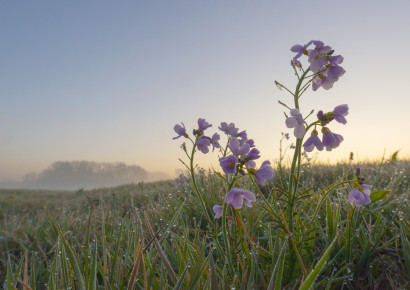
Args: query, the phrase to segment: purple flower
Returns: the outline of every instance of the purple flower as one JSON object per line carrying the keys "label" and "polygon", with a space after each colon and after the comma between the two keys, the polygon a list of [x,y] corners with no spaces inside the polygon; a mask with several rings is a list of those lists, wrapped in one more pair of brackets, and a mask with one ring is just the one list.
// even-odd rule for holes
{"label": "purple flower", "polygon": [[254,147],[255,147],[254,142],[254,140],[253,139],[249,139],[246,141],[247,145],[248,143],[251,148]]}
{"label": "purple flower", "polygon": [[329,46],[324,46],[324,43],[320,41],[313,41],[313,43],[316,47],[312,50],[309,50],[308,54],[309,56],[310,68],[312,72],[317,73],[325,69],[325,65],[328,63],[328,59],[326,55],[327,54],[331,51],[331,47]]}
{"label": "purple flower", "polygon": [[348,199],[350,203],[355,204],[358,206],[369,204],[371,201],[370,196],[371,192],[370,188],[372,187],[370,185],[362,184],[358,190],[358,188],[354,188],[350,193]]}
{"label": "purple flower", "polygon": [[361,183],[360,185],[362,189],[362,192],[370,196],[371,192],[371,187],[373,186],[369,185],[366,185],[368,184]]}
{"label": "purple flower", "polygon": [[228,205],[232,205],[235,209],[239,209],[242,208],[243,202],[249,207],[252,207],[252,202],[256,201],[256,199],[255,195],[251,192],[245,189],[239,188],[232,188],[227,194],[225,198],[226,203],[228,203]]}
{"label": "purple flower", "polygon": [[211,143],[213,147],[213,151],[216,148],[220,148],[220,145],[218,141],[220,140],[220,135],[216,133],[214,133],[214,134],[210,140]]}
{"label": "purple flower", "polygon": [[272,164],[268,161],[264,161],[259,169],[254,172],[255,179],[259,184],[264,185],[266,182],[274,177],[274,172],[272,167],[270,165]]}
{"label": "purple flower", "polygon": [[303,54],[308,54],[307,48],[312,44],[312,41],[309,41],[308,44],[301,46],[303,45],[296,45],[292,46],[291,50],[292,52],[296,52],[297,54],[294,58],[294,60],[296,60]]}
{"label": "purple flower", "polygon": [[348,111],[349,109],[347,104],[343,104],[343,105],[336,106],[333,111],[334,117],[337,122],[344,124],[348,123],[347,122],[345,118],[346,115],[348,115]]}
{"label": "purple flower", "polygon": [[333,147],[333,148],[337,148],[344,139],[343,136],[342,136],[339,134],[333,133],[334,137],[335,135],[336,141]]}
{"label": "purple flower", "polygon": [[197,140],[196,143],[198,150],[205,154],[209,152],[209,148],[208,148],[211,144],[210,138],[209,137],[205,137]]}
{"label": "purple flower", "polygon": [[336,142],[336,138],[335,137],[331,131],[325,127],[322,130],[323,134],[322,141],[322,143],[324,146],[332,148],[334,143]]}
{"label": "purple flower", "polygon": [[356,169],[356,174],[360,174],[361,170],[360,166],[359,168],[358,166]]}
{"label": "purple flower", "polygon": [[318,119],[321,123],[322,126],[324,126],[331,122],[334,118],[334,114],[332,113],[328,113],[324,114],[322,110],[320,110],[317,115]]}
{"label": "purple flower", "polygon": [[345,72],[345,70],[341,67],[337,65],[331,65],[324,71],[319,74],[313,79],[312,86],[313,91],[315,91],[319,88],[322,87],[326,90],[328,90],[333,87],[333,85]]}
{"label": "purple flower", "polygon": [[213,210],[215,213],[215,218],[217,219],[221,217],[223,213],[223,207],[219,205],[215,205],[213,206]]}
{"label": "purple flower", "polygon": [[222,122],[220,127],[217,127],[226,134],[228,135],[235,136],[238,134],[238,128],[236,128],[234,123],[230,123],[229,126],[226,122]]}
{"label": "purple flower", "polygon": [[338,56],[330,56],[329,58],[329,62],[331,66],[338,65],[342,63],[344,59],[341,55],[336,55]]}
{"label": "purple flower", "polygon": [[292,59],[291,61],[291,65],[293,66],[301,69],[302,67],[302,65],[300,61],[296,59]]}
{"label": "purple flower", "polygon": [[178,124],[177,123],[174,127],[174,131],[178,134],[178,136],[173,138],[173,140],[180,138],[181,136],[188,137],[187,133],[186,135],[186,130],[184,124],[182,123],[183,126],[181,126]]}
{"label": "purple flower", "polygon": [[332,133],[328,128],[324,127],[322,130],[323,134],[322,141],[323,146],[325,146],[327,151],[331,151],[333,149],[338,147],[343,140],[344,140],[342,136],[338,134]]}
{"label": "purple flower", "polygon": [[324,80],[325,76],[323,73],[318,74],[313,80],[312,83],[312,87],[313,91],[315,91],[322,86],[323,78]]}
{"label": "purple flower", "polygon": [[320,54],[315,50],[314,50],[309,53],[309,58],[310,64],[311,62],[310,68],[312,72],[317,73],[321,71],[325,70],[325,65],[327,64],[327,60],[326,56]]}
{"label": "purple flower", "polygon": [[345,72],[345,70],[341,67],[337,65],[333,66],[331,66],[324,72],[325,78],[322,79],[321,86],[326,90],[330,90],[328,89],[332,88],[334,83],[339,80],[339,79]]}
{"label": "purple flower", "polygon": [[236,137],[241,138],[244,142],[248,140],[247,138],[247,134],[245,129],[244,131],[239,132]]}
{"label": "purple flower", "polygon": [[238,158],[236,156],[232,155],[230,156],[221,157],[219,160],[220,164],[220,165],[225,173],[228,174],[234,174],[236,171],[236,167],[238,162]]}
{"label": "purple flower", "polygon": [[188,185],[186,177],[182,174],[180,174],[178,178],[175,180],[174,185],[179,186],[186,186]]}
{"label": "purple flower", "polygon": [[245,163],[246,168],[251,169],[249,168],[254,168],[256,167],[256,163],[252,160],[249,161]]}
{"label": "purple flower", "polygon": [[321,141],[318,136],[318,132],[315,130],[313,130],[310,137],[304,142],[303,146],[305,151],[307,152],[311,152],[316,146],[317,150],[322,151],[323,149],[323,145]]}
{"label": "purple flower", "polygon": [[206,170],[202,168],[198,168],[198,174],[201,176],[205,176],[206,172]]}
{"label": "purple flower", "polygon": [[259,158],[260,158],[260,151],[258,149],[254,148],[252,148],[246,156],[246,160],[255,160]]}
{"label": "purple flower", "polygon": [[295,128],[294,130],[294,134],[296,138],[302,138],[304,135],[306,130],[305,128],[304,121],[302,116],[297,109],[292,109],[290,112],[291,117],[288,117],[286,120],[286,126],[289,128]]}
{"label": "purple flower", "polygon": [[289,133],[287,133],[281,132],[282,138],[283,139],[284,137],[287,141],[288,139],[289,141],[290,137]]}
{"label": "purple flower", "polygon": [[205,131],[208,128],[212,126],[212,125],[205,121],[205,119],[203,119],[199,118],[198,120],[198,124],[199,128],[201,131]]}
{"label": "purple flower", "polygon": [[247,143],[245,143],[241,145],[238,139],[236,138],[231,138],[229,142],[229,147],[231,151],[234,155],[239,155],[243,156],[247,154],[248,153],[250,149],[250,145]]}
{"label": "purple flower", "polygon": [[[322,41],[314,40],[305,45],[294,45],[291,49],[291,51],[297,53],[291,62],[292,66],[301,68],[301,64],[298,60],[299,57],[303,55],[307,55],[310,65],[310,69],[313,73],[317,74],[314,78],[312,82],[312,88],[315,92],[318,88],[322,87],[327,90],[333,87],[333,84],[346,72],[343,68],[339,66],[344,60],[341,55],[333,55],[334,50],[329,46],[325,45]],[[307,49],[312,43],[315,47],[312,49]]]}
{"label": "purple flower", "polygon": [[369,195],[365,194],[357,189],[358,188],[354,188],[350,193],[348,199],[350,203],[355,204],[358,206],[360,206],[368,204],[371,202],[370,197]]}

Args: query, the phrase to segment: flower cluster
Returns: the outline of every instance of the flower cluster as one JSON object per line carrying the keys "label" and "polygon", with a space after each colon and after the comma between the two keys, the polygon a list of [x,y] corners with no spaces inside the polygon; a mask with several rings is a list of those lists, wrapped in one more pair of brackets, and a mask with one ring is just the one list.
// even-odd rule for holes
{"label": "flower cluster", "polygon": [[[225,198],[225,202],[226,202],[228,206],[232,206],[236,209],[238,209],[242,208],[244,202],[247,207],[252,207],[252,202],[256,201],[256,198],[254,194],[248,190],[240,188],[233,188],[226,194]],[[220,218],[222,215],[223,211],[223,207],[219,205],[214,205],[213,210],[215,214],[215,218]]]}
{"label": "flower cluster", "polygon": [[[291,62],[294,67],[303,68],[299,60],[298,60],[302,55],[306,55],[310,64],[310,69],[315,75],[312,82],[312,88],[315,92],[318,88],[322,87],[327,90],[333,87],[333,84],[346,72],[340,65],[344,60],[341,55],[333,55],[334,51],[331,47],[326,45],[322,41],[312,40],[305,45],[294,45],[291,49],[291,51],[296,53],[296,55]],[[312,44],[315,45],[313,49],[309,48]]]}
{"label": "flower cluster", "polygon": [[213,145],[212,146],[214,151],[215,148],[220,148],[219,142],[218,142],[220,138],[219,134],[215,133],[212,137],[205,136],[204,133],[205,130],[212,126],[212,125],[208,123],[205,119],[199,118],[198,121],[198,129],[193,129],[193,133],[196,138],[196,145],[199,151],[200,151],[205,154],[209,152],[209,146]]}
{"label": "flower cluster", "polygon": [[371,203],[370,194],[371,194],[371,190],[370,190],[372,186],[364,183],[365,178],[364,177],[360,177],[360,168],[359,166],[356,170],[356,181],[355,186],[350,193],[348,198],[349,202],[358,206],[366,205],[367,204]]}
{"label": "flower cluster", "polygon": [[182,174],[181,173],[175,181],[174,180],[174,185],[179,187],[180,186],[184,187],[188,185],[186,177]]}
{"label": "flower cluster", "polygon": [[[219,142],[220,138],[219,134],[215,133],[210,137],[204,135],[205,130],[213,126],[204,119],[200,118],[198,120],[198,129],[193,129],[193,134],[195,137],[195,143],[198,150],[205,154],[209,152],[209,148],[212,144],[213,151],[216,148],[220,148]],[[177,134],[177,136],[173,138],[174,140],[183,136],[186,138],[189,138],[184,125],[182,122],[182,126],[178,124],[174,126],[174,130]]]}
{"label": "flower cluster", "polygon": [[323,132],[322,141],[318,136],[318,132],[316,129],[312,130],[311,136],[303,143],[304,150],[307,152],[311,152],[315,148],[321,152],[325,147],[328,152],[335,148],[337,148],[344,139],[341,135],[331,132],[329,128],[324,126],[328,124],[332,121],[335,120],[340,123],[344,124],[348,123],[345,118],[348,114],[349,109],[347,104],[343,104],[335,107],[333,111],[325,114],[321,111],[318,112],[317,117],[318,118],[317,125],[322,126],[322,134]]}
{"label": "flower cluster", "polygon": [[291,110],[290,111],[290,115],[291,116],[286,119],[286,126],[289,128],[294,128],[294,134],[296,138],[303,138],[304,135],[306,131],[306,126],[305,128],[304,120],[301,114],[298,109],[293,109]]}
{"label": "flower cluster", "polygon": [[[264,161],[261,166],[257,170],[255,160],[260,159],[260,151],[255,146],[253,139],[248,139],[246,131],[240,131],[236,128],[234,123],[230,123],[222,122],[218,128],[228,136],[228,143],[226,149],[220,152],[224,154],[219,160],[222,170],[227,174],[235,174],[235,179],[237,174],[246,175],[252,175],[257,183],[263,185],[274,176],[274,172],[269,161]],[[193,130],[194,139],[190,138],[186,131],[184,124],[180,125],[178,124],[174,126],[174,130],[178,135],[172,139],[183,137],[190,139],[197,149],[203,153],[208,153],[211,145],[215,148],[221,148],[219,142],[220,136],[216,133],[209,137],[205,135],[205,131],[212,126],[204,119],[198,118],[198,129]],[[256,199],[253,193],[245,189],[237,188],[233,188],[226,194],[225,201],[227,205],[238,209],[242,208],[243,203],[249,207]],[[186,178],[181,174],[175,184],[185,186],[187,183]],[[222,206],[216,205],[213,208],[217,218],[222,215]],[[182,149],[187,152],[186,147],[184,142]]]}
{"label": "flower cluster", "polygon": [[249,174],[254,175],[257,182],[262,185],[274,177],[274,173],[269,161],[265,161],[259,169],[255,169],[256,165],[255,160],[260,159],[260,151],[256,148],[252,139],[248,139],[245,131],[238,133],[239,129],[232,123],[228,124],[223,122],[219,128],[221,130],[225,132],[230,138],[228,145],[231,155],[221,157],[219,161],[223,171],[227,174],[234,174],[239,173],[245,176],[245,168]]}
{"label": "flower cluster", "polygon": [[188,134],[186,132],[185,126],[182,122],[182,126],[178,124],[177,123],[174,127],[174,130],[177,134],[177,136],[173,138],[173,140],[177,139],[183,136],[186,138],[188,138]]}

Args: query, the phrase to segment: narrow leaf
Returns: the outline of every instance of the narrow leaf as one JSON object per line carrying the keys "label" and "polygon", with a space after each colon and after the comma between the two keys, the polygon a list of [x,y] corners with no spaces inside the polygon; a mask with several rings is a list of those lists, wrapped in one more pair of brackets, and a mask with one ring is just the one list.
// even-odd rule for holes
{"label": "narrow leaf", "polygon": [[325,264],[334,246],[337,239],[337,236],[336,236],[321,257],[315,267],[309,274],[299,289],[301,290],[305,290],[310,289],[316,279],[319,275]]}
{"label": "narrow leaf", "polygon": [[190,263],[188,263],[179,279],[178,279],[177,283],[174,288],[174,290],[179,290],[182,285],[183,281],[188,269],[189,269],[190,265]]}
{"label": "narrow leaf", "polygon": [[379,190],[381,191],[372,192],[370,195],[371,202],[372,202],[383,199],[387,197],[387,193],[388,194],[392,191],[388,190]]}
{"label": "narrow leaf", "polygon": [[96,262],[97,256],[97,240],[95,240],[95,249],[94,254],[92,260],[91,272],[90,274],[88,288],[90,290],[96,290],[97,288],[97,260]]}
{"label": "narrow leaf", "polygon": [[76,280],[78,283],[78,289],[86,290],[84,289],[86,289],[85,285],[84,278],[77,260],[77,258],[73,250],[69,244],[67,242],[62,234],[60,232],[61,240],[62,240],[67,254],[69,259],[70,263],[74,270]]}

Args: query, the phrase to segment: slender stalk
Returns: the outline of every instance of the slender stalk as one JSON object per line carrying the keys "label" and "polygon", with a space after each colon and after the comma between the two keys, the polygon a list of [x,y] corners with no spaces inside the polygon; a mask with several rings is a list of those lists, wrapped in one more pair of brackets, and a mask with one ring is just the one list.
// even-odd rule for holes
{"label": "slender stalk", "polygon": [[[292,162],[290,174],[289,178],[288,193],[292,196],[288,200],[288,205],[287,212],[289,233],[293,235],[294,227],[294,223],[293,219],[295,198],[297,190],[298,183],[298,179],[297,177],[295,183],[293,182],[296,170],[299,175],[301,160],[301,152],[302,138],[298,138],[296,141],[296,145]],[[299,96],[303,82],[307,74],[311,70],[308,68],[300,77],[295,90],[294,96],[294,100],[295,108],[299,110]],[[291,239],[290,241],[289,239],[290,258],[289,275],[289,279],[292,279],[293,273],[296,260],[295,253]]]}
{"label": "slender stalk", "polygon": [[[225,248],[225,252],[227,257],[229,266],[233,272],[235,272],[234,270],[231,253],[229,240],[228,236],[227,223],[227,213],[228,205],[225,201],[223,206],[222,221],[222,231]],[[227,193],[228,192],[232,189],[232,188],[237,178],[238,173],[237,171],[232,180],[228,185]]]}
{"label": "slender stalk", "polygon": [[194,192],[195,192],[197,196],[200,201],[201,205],[210,225],[214,226],[214,224],[212,219],[210,216],[206,206],[196,182],[194,168],[194,156],[196,149],[196,143],[193,142],[193,146],[192,151],[190,158],[190,170],[192,183],[194,188]]}

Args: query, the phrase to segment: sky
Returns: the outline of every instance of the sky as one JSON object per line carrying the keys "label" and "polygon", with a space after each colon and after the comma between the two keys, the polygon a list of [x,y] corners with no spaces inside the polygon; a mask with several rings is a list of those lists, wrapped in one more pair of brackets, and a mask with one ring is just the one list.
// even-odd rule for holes
{"label": "sky", "polygon": [[[253,139],[262,156],[261,161],[278,158],[281,132],[291,132],[285,125],[284,112],[288,110],[278,104],[278,99],[292,106],[292,98],[274,85],[275,79],[293,90],[297,81],[289,63],[294,54],[290,51],[291,45],[307,43],[311,39],[321,40],[345,58],[342,67],[347,71],[331,90],[307,91],[300,101],[302,114],[307,115],[312,109],[330,111],[339,104],[349,104],[348,124],[330,124],[331,131],[344,135],[341,146],[331,152],[320,152],[318,159],[331,162],[346,159],[352,151],[358,159],[379,159],[398,150],[401,158],[410,157],[410,136],[408,126],[410,119],[409,73],[410,61],[406,53],[410,51],[410,1],[347,0],[343,1],[244,1],[240,0],[208,1],[175,0],[171,1],[126,0],[122,1],[21,1],[1,0],[0,8],[0,180],[21,179],[26,173],[42,171],[56,160],[86,160],[98,162],[121,162],[138,165],[149,171],[163,171],[173,177],[182,166],[177,158],[185,158],[180,148],[182,139],[173,140],[175,124],[183,122],[189,132],[197,126],[197,118],[204,118],[214,126],[208,132],[215,133],[220,122],[233,122]],[[202,167],[217,166],[218,155],[214,153],[202,156],[197,160]]]}

